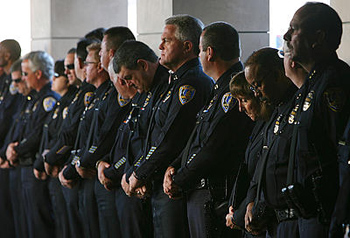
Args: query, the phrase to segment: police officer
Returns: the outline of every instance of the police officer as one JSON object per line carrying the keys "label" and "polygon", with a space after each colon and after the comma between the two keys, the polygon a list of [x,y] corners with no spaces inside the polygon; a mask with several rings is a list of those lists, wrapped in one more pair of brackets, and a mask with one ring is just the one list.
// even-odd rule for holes
{"label": "police officer", "polygon": [[[57,177],[61,169],[68,159],[70,154],[70,150],[73,146],[76,136],[81,115],[90,102],[95,88],[94,86],[86,82],[83,70],[83,62],[86,58],[87,54],[86,47],[94,41],[82,39],[77,44],[77,50],[70,50],[67,54],[65,60],[65,65],[66,71],[70,84],[78,86],[78,90],[75,95],[69,106],[64,108],[64,121],[60,133],[56,142],[51,148],[49,152],[44,157],[44,164],[46,173],[53,177]],[[66,203],[69,225],[70,237],[83,237],[82,224],[78,209],[78,185],[71,189],[61,186]]]}
{"label": "police officer", "polygon": [[[30,111],[30,102],[33,98],[34,94],[36,93],[35,90],[31,90],[27,85],[21,78],[22,77],[21,64],[22,60],[17,60],[12,64],[11,69],[11,74],[12,82],[17,89],[19,94],[21,95],[20,99],[20,103],[18,112],[14,116],[14,122],[11,127],[7,134],[5,139],[4,144],[0,150],[0,156],[3,162],[0,167],[0,168],[5,169],[9,169],[9,189],[10,201],[13,213],[15,231],[15,236],[18,238],[26,236],[26,226],[23,206],[21,192],[21,184],[20,180],[21,168],[20,166],[15,167],[11,167],[9,161],[6,157],[6,151],[8,144],[14,141],[18,141],[21,133],[24,128],[26,111]],[[11,231],[11,229],[7,229],[4,231]],[[11,219],[10,216],[5,219]],[[12,234],[12,238],[14,235]]]}
{"label": "police officer", "polygon": [[[0,43],[0,66],[2,69],[0,73],[0,146],[3,146],[4,140],[8,131],[10,128],[14,118],[13,117],[20,107],[20,96],[17,92],[15,87],[11,84],[11,80],[10,69],[12,64],[19,58],[21,54],[21,50],[20,46],[16,40],[10,39],[6,39]],[[8,237],[12,237],[14,233],[13,224],[13,215],[11,209],[7,206],[9,198],[9,170],[0,170],[0,190],[2,191],[0,195],[0,211],[3,215],[0,219],[0,226],[1,230],[5,230],[10,233]]]}
{"label": "police officer", "polygon": [[[117,136],[114,148],[113,147],[111,158],[117,171],[116,179],[118,179],[118,174],[123,168],[123,162],[126,170],[122,172],[122,187],[126,194],[131,195],[126,173],[143,154],[145,145],[145,139],[149,122],[155,102],[160,98],[168,84],[169,75],[167,69],[160,65],[157,56],[148,46],[141,42],[135,41],[127,41],[118,50],[115,55],[114,66],[115,71],[118,75],[118,80],[122,80],[130,84],[137,89],[138,93],[133,99],[133,103],[132,108],[128,116],[121,126]],[[145,196],[137,195],[144,200],[136,200],[135,197],[127,198],[122,190],[118,189],[116,192],[118,214],[121,218],[121,223],[127,227],[122,227],[122,234],[127,237],[140,236],[151,237],[152,227],[149,222],[151,221],[150,200]]]}
{"label": "police officer", "polygon": [[[140,97],[140,93],[135,96],[136,88],[126,81],[122,80],[114,71],[113,64],[113,60],[111,60],[109,70],[110,76],[119,93],[123,98],[132,100],[129,104],[131,109],[127,116],[121,124],[118,129],[114,144],[109,155],[103,158],[103,161],[98,162],[98,171],[99,179],[106,189],[111,190],[115,188],[115,202],[121,230],[122,237],[152,237],[152,228],[150,207],[149,200],[145,199],[141,200],[136,197],[128,197],[120,186],[125,167],[128,140],[130,135],[130,131],[138,121],[144,115],[146,110],[139,110],[145,100],[145,97]],[[164,71],[166,76],[167,74],[166,69]],[[142,52],[139,48],[137,52]],[[151,106],[147,104],[146,108]],[[144,92],[145,96],[148,93]]]}
{"label": "police officer", "polygon": [[215,210],[222,203],[227,202],[233,180],[238,170],[252,127],[252,122],[245,114],[239,113],[238,104],[229,91],[229,84],[232,75],[243,70],[243,64],[239,61],[240,51],[238,32],[229,24],[222,22],[216,22],[205,27],[201,35],[199,47],[200,51],[200,57],[204,71],[216,81],[212,94],[212,98],[201,110],[197,118],[197,123],[179,162],[173,164],[178,170],[173,167],[169,167],[164,178],[164,191],[171,197],[178,194],[178,186],[184,190],[188,191],[186,198],[187,202],[187,215],[189,223],[191,237],[231,237],[234,232],[225,227],[224,219],[227,203],[221,214],[216,215]]}
{"label": "police officer", "polygon": [[[94,189],[96,200],[98,206],[101,237],[108,237],[112,234],[117,235],[119,231],[117,212],[115,206],[115,193],[105,190],[102,184],[97,181],[96,170],[95,166],[97,161],[110,152],[115,137],[120,124],[130,109],[129,99],[123,97],[119,92],[120,88],[118,84],[113,84],[117,87],[111,87],[111,92],[107,95],[105,95],[106,99],[98,105],[98,110],[95,110],[94,117],[97,117],[96,120],[93,119],[94,124],[90,124],[91,141],[87,141],[84,147],[78,154],[79,158],[79,166],[75,166],[81,178],[91,178],[91,174],[96,181]],[[101,65],[105,71],[107,71],[109,62],[112,58],[115,52],[125,40],[136,40],[131,31],[126,27],[114,27],[107,30],[104,35],[99,53]],[[132,90],[136,93],[135,89]]]}
{"label": "police officer", "polygon": [[[247,207],[247,213],[245,216],[245,224],[247,231],[255,235],[266,229],[267,223],[272,223],[273,219],[264,217],[263,219],[258,220],[252,214],[252,209],[255,202],[256,209],[261,204],[265,204],[265,198],[269,206],[272,202],[269,198],[269,194],[275,195],[275,191],[270,192],[266,189],[267,185],[272,186],[277,183],[282,183],[280,177],[276,178],[272,178],[268,177],[269,173],[265,172],[265,168],[267,170],[269,164],[278,161],[278,164],[285,164],[288,159],[285,155],[276,157],[276,153],[269,152],[282,147],[288,147],[288,145],[281,143],[277,143],[278,135],[283,132],[283,136],[287,137],[291,135],[290,130],[286,130],[286,125],[288,125],[288,111],[291,105],[290,101],[296,91],[296,87],[289,78],[285,76],[283,61],[278,55],[278,50],[271,48],[263,48],[253,53],[248,59],[246,63],[245,74],[250,87],[261,102],[275,107],[274,111],[270,119],[262,130],[263,134],[260,138],[262,146],[260,156],[246,199]],[[270,173],[280,174],[279,166]],[[272,215],[274,215],[274,210],[268,209]],[[286,217],[286,221],[295,217]],[[261,186],[265,189],[260,189]]]}
{"label": "police officer", "polygon": [[[187,236],[187,228],[185,212],[185,205],[183,199],[173,200],[164,194],[162,183],[165,171],[168,166],[181,152],[185,145],[195,124],[197,113],[207,100],[211,90],[213,82],[208,76],[203,73],[198,57],[199,49],[199,39],[203,25],[200,20],[188,15],[179,15],[168,18],[165,22],[165,26],[161,39],[162,41],[159,47],[161,54],[160,63],[174,72],[168,88],[161,99],[158,100],[154,113],[152,115],[145,144],[145,153],[134,164],[133,172],[129,179],[131,192],[145,184],[146,181],[152,182],[152,201],[153,219],[155,231],[155,237],[183,237]],[[163,219],[166,215],[167,219]]]}
{"label": "police officer", "polygon": [[37,91],[35,98],[31,102],[30,110],[26,112],[26,120],[23,131],[17,141],[14,141],[8,145],[6,153],[7,158],[13,166],[22,165],[21,174],[22,194],[24,201],[24,206],[28,232],[28,237],[46,237],[54,235],[54,227],[53,220],[51,216],[51,206],[49,196],[47,192],[47,182],[37,180],[33,173],[33,163],[35,160],[35,156],[38,150],[42,133],[43,124],[47,116],[54,107],[59,96],[51,90],[51,85],[50,80],[53,76],[54,63],[52,57],[43,51],[35,51],[26,55],[22,62],[22,70],[23,78],[30,87]]}
{"label": "police officer", "polygon": [[[65,108],[67,108],[74,97],[78,89],[74,85],[70,85],[67,77],[64,73],[65,69],[63,60],[59,60],[55,62],[53,82],[51,89],[61,96],[60,100],[56,104],[55,109],[51,111],[44,124],[43,133],[39,149],[34,164],[34,172],[37,179],[46,180],[48,176],[45,171],[44,166],[43,156],[50,150],[51,146],[55,144],[60,132],[62,124],[66,116],[66,112]],[[67,210],[66,205],[61,188],[61,185],[57,177],[53,177],[48,179],[49,187],[49,191],[54,213],[55,228],[56,236],[59,237],[69,237],[69,230]]]}
{"label": "police officer", "polygon": [[[100,43],[93,43],[87,47],[88,54],[84,62],[85,66],[84,70],[87,82],[92,84],[96,87],[91,104],[86,108],[81,116],[80,122],[77,133],[76,140],[72,149],[72,154],[68,166],[63,169],[63,177],[60,177],[61,185],[68,187],[74,187],[80,178],[76,168],[79,167],[80,159],[79,155],[80,151],[84,151],[84,147],[90,148],[93,137],[93,131],[99,129],[92,126],[96,123],[101,123],[99,116],[99,108],[107,102],[109,96],[113,89],[107,72],[103,68],[99,60]],[[94,193],[95,179],[84,179],[80,181],[79,192],[79,211],[83,221],[84,233],[85,237],[100,237],[99,222],[99,218],[97,209],[97,205]],[[96,171],[90,171],[90,173],[94,173]]]}

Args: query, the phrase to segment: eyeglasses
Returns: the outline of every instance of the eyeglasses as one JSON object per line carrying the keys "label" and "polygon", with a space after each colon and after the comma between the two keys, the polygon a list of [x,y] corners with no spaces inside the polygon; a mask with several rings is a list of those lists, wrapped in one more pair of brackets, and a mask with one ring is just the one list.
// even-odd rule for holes
{"label": "eyeglasses", "polygon": [[84,65],[87,66],[89,64],[96,64],[100,63],[98,62],[84,61]]}
{"label": "eyeglasses", "polygon": [[27,72],[22,72],[22,76],[26,76],[24,77],[28,76],[28,73]]}
{"label": "eyeglasses", "polygon": [[23,80],[20,78],[16,78],[18,79],[12,79],[12,82],[17,83],[19,83]]}
{"label": "eyeglasses", "polygon": [[69,70],[75,69],[74,68],[74,64],[67,64],[69,65],[65,65],[64,67]]}

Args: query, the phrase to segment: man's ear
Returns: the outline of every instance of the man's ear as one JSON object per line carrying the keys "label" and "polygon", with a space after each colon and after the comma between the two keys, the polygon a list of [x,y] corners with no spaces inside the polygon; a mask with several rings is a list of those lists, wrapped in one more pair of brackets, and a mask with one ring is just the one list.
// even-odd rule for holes
{"label": "man's ear", "polygon": [[97,65],[98,73],[100,73],[105,69],[102,67],[102,63],[100,61]]}
{"label": "man's ear", "polygon": [[326,35],[324,31],[322,30],[317,30],[315,34],[314,33],[315,40],[313,44],[312,43],[312,48],[314,49],[324,44],[326,40]]}
{"label": "man's ear", "polygon": [[192,51],[193,47],[193,43],[190,41],[184,41],[183,44],[183,48],[185,53],[188,53]]}
{"label": "man's ear", "polygon": [[142,59],[138,59],[137,62],[138,65],[145,71],[147,71],[149,67],[149,66],[146,60]]}
{"label": "man's ear", "polygon": [[215,52],[213,48],[210,46],[208,46],[206,52],[207,50],[207,57],[208,61],[214,61],[215,56]]}
{"label": "man's ear", "polygon": [[34,73],[34,74],[37,80],[38,79],[39,80],[42,76],[42,71],[40,70],[36,70]]}
{"label": "man's ear", "polygon": [[114,57],[115,51],[116,50],[110,49],[108,52],[108,56],[110,60]]}

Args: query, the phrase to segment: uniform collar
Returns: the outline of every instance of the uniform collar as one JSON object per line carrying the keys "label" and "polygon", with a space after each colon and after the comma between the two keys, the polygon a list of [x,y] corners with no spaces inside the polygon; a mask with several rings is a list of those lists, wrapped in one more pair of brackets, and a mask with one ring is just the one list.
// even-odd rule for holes
{"label": "uniform collar", "polygon": [[190,60],[183,64],[177,71],[173,73],[175,78],[181,78],[186,72],[187,71],[191,68],[198,66],[201,67],[198,57],[195,58]]}
{"label": "uniform collar", "polygon": [[214,86],[215,91],[223,86],[227,86],[233,75],[243,70],[243,65],[241,61],[239,61],[230,67],[226,72],[221,75],[217,81]]}

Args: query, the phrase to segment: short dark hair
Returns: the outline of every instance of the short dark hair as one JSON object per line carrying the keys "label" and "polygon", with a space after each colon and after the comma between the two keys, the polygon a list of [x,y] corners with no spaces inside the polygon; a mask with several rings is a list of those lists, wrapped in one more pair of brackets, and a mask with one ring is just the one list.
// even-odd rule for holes
{"label": "short dark hair", "polygon": [[113,60],[113,66],[115,73],[119,73],[121,69],[122,65],[123,66],[131,70],[136,69],[137,67],[137,60],[142,59],[153,63],[157,62],[158,58],[154,51],[148,46],[144,43],[139,41],[125,41],[118,49],[115,53]]}
{"label": "short dark hair", "polygon": [[5,48],[9,51],[10,55],[10,59],[13,61],[15,61],[19,59],[21,55],[21,48],[19,44],[16,40],[12,39],[6,39],[1,42],[1,46]]}
{"label": "short dark hair", "polygon": [[101,28],[97,28],[87,33],[84,37],[85,38],[93,40],[102,41],[103,37],[103,35],[106,30],[105,28],[99,27]]}
{"label": "short dark hair", "polygon": [[116,27],[112,27],[105,31],[104,36],[108,37],[107,38],[106,44],[107,50],[113,49],[111,50],[117,50],[124,41],[129,40],[135,40],[135,36],[134,35],[128,27],[120,26]]}
{"label": "short dark hair", "polygon": [[267,47],[258,50],[252,53],[249,57],[245,63],[245,67],[249,67],[249,71],[251,75],[248,77],[260,78],[260,79],[268,76],[268,75],[275,78],[279,78],[282,75],[284,75],[284,67],[283,60],[278,54],[278,50],[273,48]]}
{"label": "short dark hair", "polygon": [[76,52],[77,56],[83,60],[83,62],[86,58],[88,53],[86,49],[88,45],[93,44],[91,43],[99,42],[97,41],[92,39],[82,38],[82,40],[81,38],[77,44]]}
{"label": "short dark hair", "polygon": [[183,41],[188,41],[192,42],[193,46],[193,51],[197,56],[199,53],[199,41],[202,30],[204,26],[202,22],[199,19],[189,15],[183,14],[179,14],[181,15],[176,15],[168,18],[165,20],[165,24],[168,25],[174,25],[178,28],[176,28],[175,36],[178,40]]}
{"label": "short dark hair", "polygon": [[318,2],[308,2],[297,11],[305,11],[304,18],[304,22],[303,27],[312,32],[319,30],[325,31],[326,36],[326,43],[330,49],[335,51],[339,46],[341,41],[342,33],[342,22],[337,12],[333,8],[326,4]]}
{"label": "short dark hair", "polygon": [[224,22],[215,22],[210,24],[203,29],[202,42],[202,49],[205,50],[210,46],[211,46],[219,57],[223,60],[228,61],[240,57],[240,44],[239,37],[238,33],[234,27],[228,23]]}
{"label": "short dark hair", "polygon": [[67,53],[68,54],[75,54],[76,52],[76,48],[72,47],[74,48],[69,49]]}
{"label": "short dark hair", "polygon": [[67,77],[65,73],[64,60],[57,60],[55,63],[54,67],[54,71],[56,78],[57,76],[56,74],[58,74],[58,76],[64,76]]}
{"label": "short dark hair", "polygon": [[21,65],[22,61],[23,60],[20,59],[16,60],[11,66],[10,70],[11,74],[12,72],[16,72],[17,71],[22,72]]}
{"label": "short dark hair", "polygon": [[241,71],[232,77],[232,78],[229,85],[230,87],[230,91],[233,96],[234,97],[243,96],[249,99],[251,98],[255,98],[254,93],[250,88],[250,86],[245,77],[245,75],[244,71]]}

